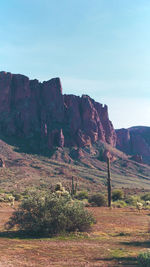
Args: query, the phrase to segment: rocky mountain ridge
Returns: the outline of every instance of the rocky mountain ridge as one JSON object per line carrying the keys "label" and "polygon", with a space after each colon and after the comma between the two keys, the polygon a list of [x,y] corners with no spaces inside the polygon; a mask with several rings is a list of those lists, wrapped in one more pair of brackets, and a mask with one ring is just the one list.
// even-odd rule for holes
{"label": "rocky mountain ridge", "polygon": [[116,145],[116,133],[108,116],[108,108],[90,98],[89,96],[85,95],[81,97],[73,95],[63,95],[61,83],[58,77],[42,83],[37,80],[29,80],[29,78],[23,75],[17,74],[12,74],[4,71],[0,73],[0,133],[6,136],[13,136],[31,141],[34,145],[50,149],[54,146],[62,147],[65,146],[75,146],[82,147],[94,143],[99,140],[114,146]]}
{"label": "rocky mountain ridge", "polygon": [[150,164],[150,127],[140,126],[135,126],[137,127],[133,127],[126,129],[120,129],[116,130],[117,137],[116,148],[126,153],[127,154],[132,155],[132,159],[140,163],[144,162],[145,163]]}

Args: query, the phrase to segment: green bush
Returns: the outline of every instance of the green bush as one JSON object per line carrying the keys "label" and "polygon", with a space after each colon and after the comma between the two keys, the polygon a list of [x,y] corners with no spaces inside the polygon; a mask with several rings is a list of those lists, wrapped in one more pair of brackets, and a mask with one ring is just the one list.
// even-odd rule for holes
{"label": "green bush", "polygon": [[116,189],[112,191],[112,200],[115,201],[123,199],[124,195],[123,191],[120,189]]}
{"label": "green bush", "polygon": [[86,191],[82,191],[78,192],[75,196],[75,198],[79,200],[88,199],[88,192]]}
{"label": "green bush", "polygon": [[150,201],[150,193],[147,193],[141,196],[142,201],[143,200],[146,201]]}
{"label": "green bush", "polygon": [[112,206],[120,208],[126,207],[127,204],[122,200],[118,200],[114,202],[113,201]]}
{"label": "green bush", "polygon": [[137,204],[137,202],[141,202],[141,200],[139,196],[132,196],[128,197],[125,201],[128,205],[132,206],[136,206]]}
{"label": "green bush", "polygon": [[150,251],[146,251],[148,252],[143,252],[139,254],[137,258],[138,264],[139,266],[144,267],[149,267],[150,265]]}
{"label": "green bush", "polygon": [[92,206],[100,206],[98,207],[102,206],[106,206],[106,200],[104,195],[100,193],[96,193],[98,194],[94,194],[89,197],[89,204],[90,202]]}
{"label": "green bush", "polygon": [[86,210],[85,210],[83,205],[78,201],[73,201],[69,199],[71,198],[60,196],[54,193],[52,194],[48,194],[44,196],[36,193],[32,194],[28,198],[23,200],[18,209],[13,214],[6,225],[6,229],[11,229],[15,226],[17,226],[19,230],[22,230],[32,235],[48,235],[57,234],[62,232],[85,231],[89,230],[92,224],[96,222],[92,215]]}

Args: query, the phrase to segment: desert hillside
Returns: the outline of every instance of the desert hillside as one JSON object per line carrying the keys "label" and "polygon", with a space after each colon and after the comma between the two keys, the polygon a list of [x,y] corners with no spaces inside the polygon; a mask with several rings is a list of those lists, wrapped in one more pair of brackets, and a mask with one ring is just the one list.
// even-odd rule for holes
{"label": "desert hillside", "polygon": [[5,167],[0,168],[0,182],[1,188],[9,191],[13,190],[18,191],[23,191],[34,186],[40,189],[50,187],[51,185],[61,181],[66,187],[70,187],[72,175],[77,182],[80,189],[85,189],[97,191],[102,191],[106,189],[107,167],[103,157],[104,153],[102,152],[106,149],[110,151],[113,156],[113,160],[111,163],[111,168],[112,184],[114,187],[137,188],[141,188],[150,189],[150,166],[138,163],[133,161],[121,152],[104,143],[98,143],[93,146],[87,146],[83,148],[62,148],[58,147],[54,149],[52,155],[31,154],[24,152],[24,147],[18,146],[16,139],[16,144],[9,144],[1,139],[0,142],[0,157],[5,161]]}

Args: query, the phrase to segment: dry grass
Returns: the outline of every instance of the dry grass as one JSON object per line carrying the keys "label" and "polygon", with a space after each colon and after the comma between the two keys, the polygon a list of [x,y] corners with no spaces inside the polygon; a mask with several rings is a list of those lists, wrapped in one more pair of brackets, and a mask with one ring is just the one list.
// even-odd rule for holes
{"label": "dry grass", "polygon": [[115,208],[110,210],[109,208],[89,208],[90,210],[95,216],[97,220],[97,224],[93,228],[92,233],[79,234],[52,238],[36,239],[22,238],[16,233],[5,233],[3,226],[8,219],[12,212],[12,208],[3,204],[0,208],[0,266],[6,267],[7,266],[28,267],[32,266],[36,267],[40,266],[41,267],[49,266],[66,267],[74,266],[79,267],[84,266],[88,267],[111,266],[136,266],[137,264],[136,257],[138,253],[145,250],[150,246],[150,242],[148,230],[148,225],[150,220],[149,211],[144,210],[140,213],[133,209],[126,208],[122,209]]}

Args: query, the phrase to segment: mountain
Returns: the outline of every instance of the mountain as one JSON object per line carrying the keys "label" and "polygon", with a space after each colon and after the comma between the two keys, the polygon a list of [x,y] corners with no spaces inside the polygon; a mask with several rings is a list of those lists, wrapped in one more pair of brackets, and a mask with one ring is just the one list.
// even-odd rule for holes
{"label": "mountain", "polygon": [[149,152],[148,148],[149,142],[149,127],[140,127],[127,129],[115,130],[108,116],[108,109],[106,105],[102,105],[86,95],[79,96],[71,95],[63,95],[61,83],[58,77],[42,83],[37,80],[30,80],[26,76],[18,74],[13,74],[6,72],[0,72],[0,165],[1,169],[0,174],[0,181],[1,189],[22,191],[29,187],[34,186],[38,188],[47,188],[59,181],[63,182],[66,188],[71,186],[72,175],[78,183],[79,188],[96,191],[102,191],[106,188],[107,178],[107,170],[106,157],[109,155],[111,162],[111,168],[112,186],[130,188],[141,188],[150,189],[150,166],[142,163],[145,161],[134,162],[141,154],[137,157],[137,151],[141,152],[145,149],[142,155],[144,160],[148,163]]}
{"label": "mountain", "polygon": [[46,82],[41,83],[37,80],[29,80],[29,78],[23,75],[17,74],[13,74],[6,72],[0,72],[0,132],[5,136],[14,136],[22,139],[23,140],[28,140],[29,144],[38,149],[45,147],[50,150],[55,146],[64,147],[76,146],[81,147],[92,144],[99,140],[106,142],[114,146],[116,145],[116,134],[112,124],[109,119],[107,106],[96,102],[88,96],[84,95],[81,97],[73,95],[63,95],[60,79],[56,78],[50,80]]}
{"label": "mountain", "polygon": [[122,129],[116,130],[117,138],[116,147],[120,150],[132,156],[132,159],[142,163],[142,162],[145,163],[150,164],[150,127],[140,126],[135,126],[137,127],[133,127],[126,129]]}

